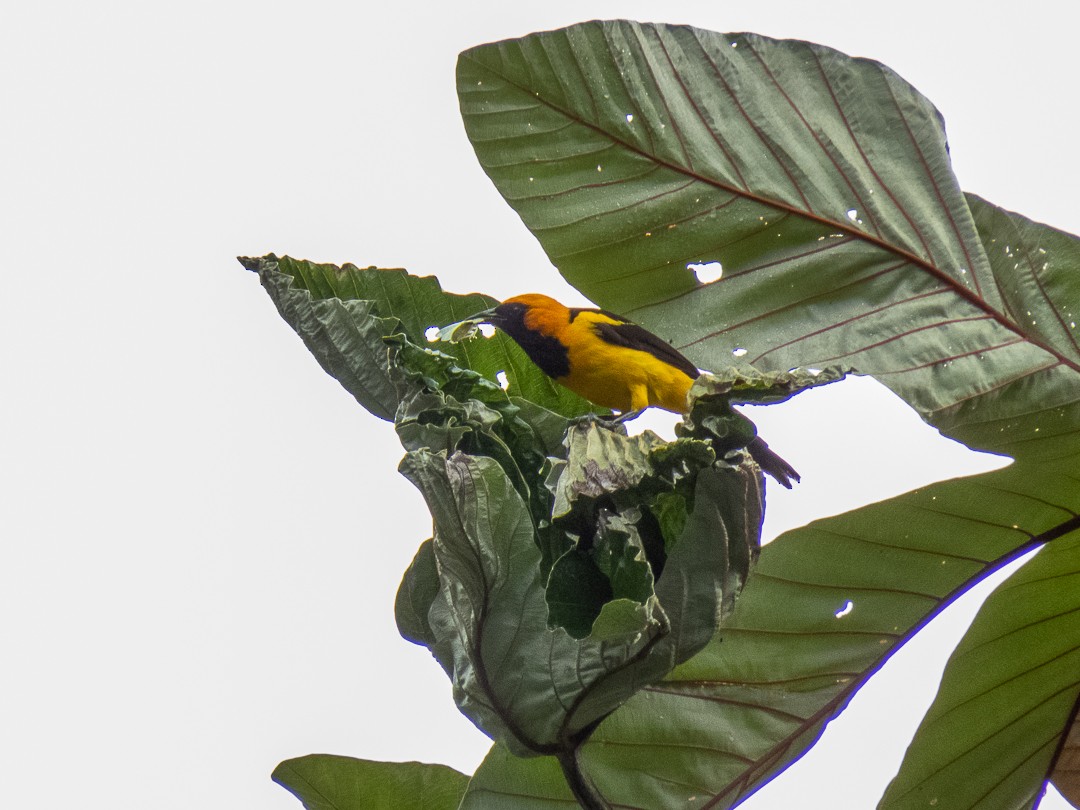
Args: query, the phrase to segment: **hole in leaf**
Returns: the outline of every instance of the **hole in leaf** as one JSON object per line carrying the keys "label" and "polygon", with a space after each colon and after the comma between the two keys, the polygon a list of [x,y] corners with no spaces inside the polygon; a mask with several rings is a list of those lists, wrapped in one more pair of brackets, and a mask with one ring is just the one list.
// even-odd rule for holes
{"label": "hole in leaf", "polygon": [[693,271],[699,283],[706,284],[719,280],[722,276],[723,272],[723,268],[721,263],[717,261],[703,263],[691,263],[687,265],[687,269]]}

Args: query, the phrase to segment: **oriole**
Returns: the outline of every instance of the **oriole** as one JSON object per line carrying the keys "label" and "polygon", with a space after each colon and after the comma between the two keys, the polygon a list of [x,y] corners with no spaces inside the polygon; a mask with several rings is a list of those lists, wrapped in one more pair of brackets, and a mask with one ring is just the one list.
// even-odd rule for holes
{"label": "oriole", "polygon": [[[605,310],[567,307],[547,296],[539,294],[518,295],[477,316],[510,336],[542,371],[570,390],[601,406],[626,413],[653,406],[677,413],[688,413],[687,394],[700,373],[697,367],[667,342],[638,325]],[[791,479],[800,480],[798,473],[756,436],[746,448],[761,469],[787,488],[791,488]]]}

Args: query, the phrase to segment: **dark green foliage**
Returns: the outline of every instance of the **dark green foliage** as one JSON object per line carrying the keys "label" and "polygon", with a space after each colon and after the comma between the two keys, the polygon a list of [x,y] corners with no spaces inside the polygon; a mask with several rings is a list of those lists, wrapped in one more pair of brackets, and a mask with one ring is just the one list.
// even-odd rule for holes
{"label": "dark green foliage", "polygon": [[[396,610],[403,635],[430,647],[452,678],[461,709],[500,741],[468,784],[460,808],[563,808],[573,796],[593,806],[732,808],[801,755],[894,650],[973,584],[1030,549],[1044,549],[992,597],[946,671],[942,689],[881,807],[1033,807],[1046,780],[1080,793],[1057,759],[1080,695],[1071,582],[1080,570],[1075,548],[1080,521],[1080,239],[962,193],[950,169],[942,116],[888,67],[813,44],[613,20],[472,48],[458,60],[458,91],[466,129],[484,169],[566,278],[599,304],[632,317],[717,374],[698,383],[695,406],[671,443],[585,418],[589,405],[552,385],[502,336],[427,349],[425,329],[461,320],[494,302],[444,294],[433,279],[275,259],[245,260],[319,360],[371,413],[393,420],[408,452],[401,468],[425,494],[436,528],[403,579]],[[732,404],[772,402],[842,375],[788,370],[837,366],[877,377],[947,436],[1016,459],[998,472],[937,484],[784,534],[766,547],[750,579],[761,515],[761,480],[741,451],[756,431]],[[722,262],[721,281],[699,284],[692,264]]]}
{"label": "dark green foliage", "polygon": [[[506,390],[465,362],[490,370],[507,360],[505,340],[452,344],[450,354],[418,342],[428,327],[402,304],[424,300],[423,310],[462,320],[465,304],[428,281],[394,271],[342,269],[268,257],[246,263],[257,271],[286,318],[360,402],[379,415],[393,407],[396,430],[407,452],[399,470],[422,491],[434,519],[434,538],[423,544],[403,580],[395,608],[403,636],[429,647],[453,681],[459,706],[471,719],[519,755],[573,753],[604,718],[644,686],[659,679],[706,644],[733,605],[757,555],[763,506],[761,474],[739,450],[739,425],[748,424],[728,403],[791,395],[799,387],[787,378],[705,377],[688,425],[704,424],[671,443],[648,432],[629,438],[623,426],[592,416],[567,418],[544,406],[566,406],[565,398],[554,398],[536,371],[519,373]],[[375,300],[327,298],[346,289],[350,295],[388,295]],[[807,375],[798,383],[805,387],[836,378]]]}

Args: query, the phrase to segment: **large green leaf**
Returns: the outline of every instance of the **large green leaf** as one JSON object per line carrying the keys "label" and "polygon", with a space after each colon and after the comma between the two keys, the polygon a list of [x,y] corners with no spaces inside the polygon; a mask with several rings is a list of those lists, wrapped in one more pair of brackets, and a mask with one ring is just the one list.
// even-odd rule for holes
{"label": "large green leaf", "polygon": [[[633,317],[672,341],[702,368],[723,368],[736,357],[765,369],[842,364],[876,376],[938,425],[984,449],[1059,457],[1080,453],[1080,360],[1075,323],[1075,239],[1023,221],[1011,227],[1026,246],[986,228],[986,211],[975,221],[950,169],[941,117],[929,102],[885,66],[807,43],[620,21],[589,23],[465,51],[458,62],[458,87],[465,126],[483,167],[568,280],[599,304]],[[689,264],[722,262],[722,281],[699,284]],[[967,430],[984,410],[992,411],[993,429]],[[1039,435],[1031,431],[1035,399],[1044,424]],[[999,239],[988,257],[983,243]]]}
{"label": "large green leaf", "polygon": [[272,778],[299,798],[307,810],[453,810],[458,807],[470,778],[446,766],[413,762],[403,763],[374,762],[340,756],[316,754],[284,761],[275,768]]}
{"label": "large green leaf", "polygon": [[1043,782],[1049,775],[1080,693],[1080,532],[1040,549],[1036,556],[990,595],[970,629],[953,654],[939,692],[915,736],[899,772],[882,799],[882,810],[934,807],[1032,808],[1041,794]]}
{"label": "large green leaf", "polygon": [[[842,363],[881,379],[942,430],[976,447],[1014,454],[1014,467],[976,479],[948,482],[787,534],[768,546],[721,639],[659,685],[644,691],[601,726],[583,755],[597,783],[612,799],[651,806],[683,806],[688,792],[704,807],[731,807],[805,749],[891,651],[970,585],[1016,553],[1079,529],[1080,367],[1075,314],[1080,308],[1077,239],[962,194],[950,170],[941,119],[930,103],[887,68],[812,44],[614,21],[588,24],[473,49],[458,60],[459,94],[467,129],[482,165],[567,278],[600,304],[635,316],[708,368],[741,359],[767,369]],[[722,262],[723,280],[700,285],[689,264]],[[1041,728],[1046,738],[1063,736],[1066,718],[1056,717]],[[1006,762],[1016,753],[999,744],[997,754]],[[834,616],[850,600],[852,612]]]}

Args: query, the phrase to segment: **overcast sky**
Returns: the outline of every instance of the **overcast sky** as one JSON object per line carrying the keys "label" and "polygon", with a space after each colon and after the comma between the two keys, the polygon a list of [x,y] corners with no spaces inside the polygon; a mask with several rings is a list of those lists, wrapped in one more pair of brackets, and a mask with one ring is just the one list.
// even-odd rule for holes
{"label": "overcast sky", "polygon": [[[489,744],[453,707],[448,681],[428,653],[399,639],[391,610],[399,578],[431,526],[422,499],[395,470],[402,452],[391,427],[364,412],[316,363],[234,256],[275,252],[316,260],[396,267],[438,276],[447,290],[507,296],[529,289],[581,304],[480,169],[460,125],[453,75],[456,53],[473,45],[598,17],[622,17],[810,40],[887,63],[930,98],[944,114],[960,185],[1004,207],[1079,233],[1075,10],[1063,2],[773,2],[306,3],[128,2],[7,4],[0,27],[0,209],[6,257],[2,335],[0,635],[0,751],[6,776],[0,802],[13,808],[297,809],[301,805],[268,778],[277,761],[310,752],[445,763],[471,773]],[[805,482],[791,494],[771,488],[767,534],[942,478],[1000,465],[941,438],[874,382],[852,380],[754,415],[767,441],[801,471]],[[977,601],[967,597],[897,656],[800,764],[745,803],[748,810],[872,807],[889,780]]]}

